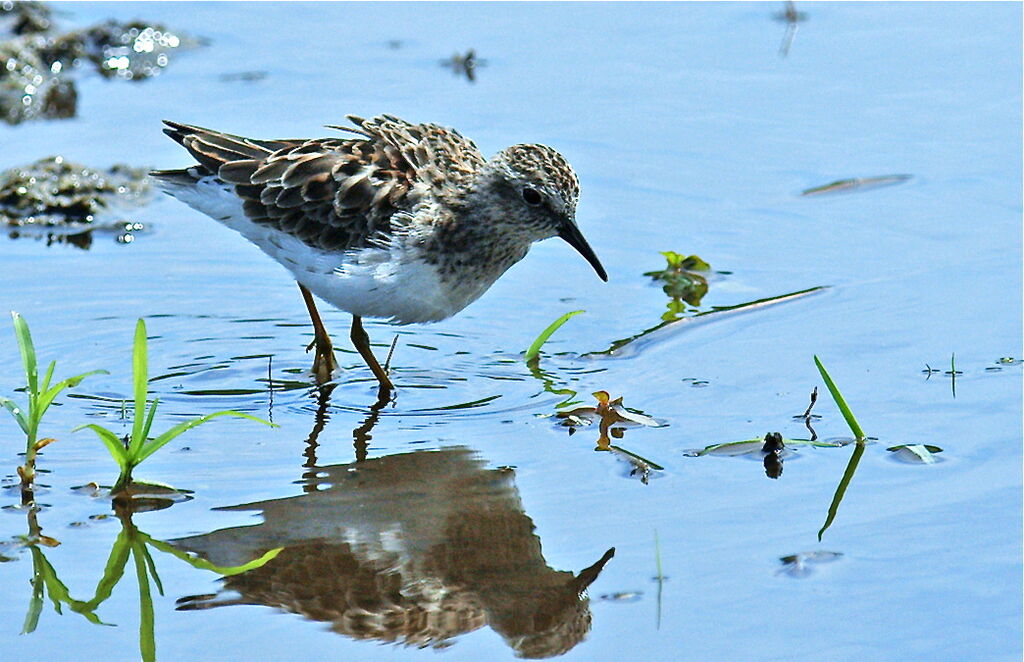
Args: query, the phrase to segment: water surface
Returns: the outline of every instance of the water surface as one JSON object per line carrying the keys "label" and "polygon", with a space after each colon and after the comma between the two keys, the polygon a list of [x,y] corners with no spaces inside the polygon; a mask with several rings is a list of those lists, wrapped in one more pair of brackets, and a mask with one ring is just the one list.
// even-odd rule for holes
{"label": "water surface", "polygon": [[[431,326],[367,325],[380,353],[400,333],[394,364],[398,401],[376,408],[372,378],[353,351],[340,357],[347,370],[328,394],[312,389],[304,346],[313,335],[297,289],[284,271],[230,231],[167,197],[134,214],[148,228],[127,245],[97,234],[88,250],[22,238],[2,244],[3,305],[27,316],[41,357],[59,359],[58,374],[105,368],[49,412],[45,433],[60,440],[41,455],[40,527],[62,545],[42,550],[75,599],[90,599],[121,527],[107,500],[76,493],[71,487],[115,479],[114,466],[96,438],[69,430],[85,421],[120,427],[120,400],[129,396],[131,334],[136,317],[147,317],[153,393],[165,404],[160,425],[231,407],[272,419],[280,429],[224,420],[191,431],[146,462],[138,475],[192,490],[192,500],[131,518],[138,531],[233,565],[283,545],[279,566],[227,581],[154,550],[164,595],[153,594],[158,659],[420,659],[424,631],[452,660],[563,654],[565,659],[1017,660],[1021,655],[1021,367],[998,359],[1021,358],[1021,6],[983,3],[806,4],[785,58],[781,4],[524,4],[61,4],[65,24],[79,27],[112,17],[160,21],[209,42],[178,57],[157,78],[137,84],[81,75],[77,118],[0,127],[0,169],[56,154],[92,165],[183,166],[188,156],[159,131],[162,117],[259,137],[324,135],[347,114],[388,113],[457,127],[489,154],[515,142],[543,142],[567,154],[582,178],[578,221],[612,277],[605,285],[564,242],[542,242],[464,314]],[[0,640],[10,657],[136,659],[139,654],[139,596],[132,567],[96,613],[112,628],[45,606],[35,633],[18,636],[31,593],[31,551],[6,546],[0,573]],[[800,415],[817,385],[815,433],[823,440],[850,436],[811,359],[820,355],[870,437],[832,525],[817,539],[854,447],[792,447],[779,479],[768,479],[760,457],[686,456],[688,450],[780,432],[787,438],[808,438]],[[686,323],[645,336],[612,356],[590,355],[658,324],[668,299],[642,272],[662,268],[666,249],[701,256],[716,269],[701,311],[823,286],[829,289],[790,302]],[[664,467],[641,482],[621,453],[597,452],[597,425],[570,434],[552,417],[567,388],[583,406],[601,389],[663,424],[630,428],[611,443]],[[372,614],[384,604],[431,614],[433,630],[368,617],[339,626],[333,616],[354,603]],[[0,392],[10,396],[22,379],[10,326],[0,329]],[[520,354],[549,321],[585,308],[552,338],[534,375]],[[910,174],[891,186],[807,196],[800,192],[838,180]],[[900,463],[885,448],[928,443],[944,449],[935,465]],[[482,61],[472,83],[439,63],[471,47]],[[3,465],[12,476],[22,442],[12,421],[2,423]],[[0,539],[26,532],[25,511],[0,513]],[[344,352],[348,315],[325,306],[321,312]],[[349,593],[317,598],[313,589],[325,577]],[[582,574],[615,548],[597,578]],[[584,576],[590,601],[568,590]]]}

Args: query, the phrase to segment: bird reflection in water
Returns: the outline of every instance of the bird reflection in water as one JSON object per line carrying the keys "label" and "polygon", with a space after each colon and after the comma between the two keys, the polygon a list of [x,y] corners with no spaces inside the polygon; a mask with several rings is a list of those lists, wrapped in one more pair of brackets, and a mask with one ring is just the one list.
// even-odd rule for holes
{"label": "bird reflection in water", "polygon": [[[230,507],[228,511],[260,510],[264,521],[257,526],[234,527],[173,542],[218,564],[251,558],[260,551],[283,546],[280,555],[259,569],[223,579],[223,589],[218,594],[190,596],[179,600],[179,609],[192,610],[239,604],[271,606],[331,624],[331,630],[352,638],[439,648],[451,645],[456,636],[490,625],[521,658],[545,658],[563,654],[579,643],[592,626],[586,590],[614,554],[614,547],[578,574],[548,567],[533,522],[524,512],[511,469],[489,469],[473,451],[464,447],[405,453],[316,468],[308,445],[303,495]],[[380,410],[372,408],[368,418],[354,433],[358,457],[360,442],[364,444]],[[322,425],[310,435],[314,445]]]}

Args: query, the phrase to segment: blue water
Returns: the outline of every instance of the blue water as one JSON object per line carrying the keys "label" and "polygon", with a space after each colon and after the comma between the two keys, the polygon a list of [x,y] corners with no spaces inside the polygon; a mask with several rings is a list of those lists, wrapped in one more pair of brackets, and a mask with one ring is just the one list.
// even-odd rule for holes
{"label": "blue water", "polygon": [[[807,3],[786,57],[779,54],[787,25],[772,18],[780,4],[94,4],[61,4],[68,27],[136,16],[209,39],[208,46],[176,56],[162,76],[138,85],[81,76],[78,118],[0,128],[0,169],[59,153],[90,165],[184,166],[188,156],[159,131],[163,117],[257,137],[324,135],[346,115],[387,113],[456,127],[489,154],[516,142],[550,143],[570,159],[582,179],[579,223],[612,277],[605,285],[564,242],[543,242],[463,314],[437,325],[404,327],[394,361],[399,394],[369,433],[369,461],[465,446],[477,463],[466,476],[485,482],[514,466],[493,507],[510,518],[532,520],[547,567],[580,572],[614,545],[616,553],[590,588],[591,630],[563,659],[822,660],[1020,660],[1022,634],[1021,365],[995,362],[1024,355],[1021,331],[1021,5],[1006,3]],[[303,381],[311,330],[295,286],[284,271],[230,231],[166,197],[135,213],[150,229],[128,246],[98,237],[88,251],[23,239],[2,242],[3,306],[27,316],[41,357],[59,357],[58,375],[105,367],[111,376],[91,378],[48,414],[46,434],[60,439],[39,458],[48,484],[38,522],[63,544],[43,551],[75,598],[91,597],[119,528],[106,500],[75,494],[70,487],[114,479],[113,465],[96,438],[69,430],[85,421],[120,427],[118,401],[129,394],[131,332],[136,317],[148,317],[152,375],[176,374],[151,385],[166,407],[160,426],[227,407],[273,418],[279,429],[226,420],[195,429],[147,461],[138,475],[193,490],[193,500],[134,517],[134,524],[157,540],[219,540],[218,531],[261,522],[253,511],[211,509],[261,502],[290,513],[293,539],[322,524],[334,543],[359,534],[430,540],[417,499],[459,504],[459,494],[425,484],[354,499],[343,481],[329,483],[341,506],[324,514],[299,497],[318,403],[308,387],[270,392],[265,379]],[[164,660],[416,659],[433,653],[331,632],[328,624],[257,605],[177,612],[176,599],[218,592],[217,576],[153,551],[166,595],[154,597],[157,656]],[[18,635],[31,592],[29,551],[5,546],[0,571],[0,641],[8,657],[138,659],[139,598],[132,568],[98,612],[111,629],[45,607],[35,633]],[[645,486],[612,453],[594,452],[596,425],[570,436],[549,417],[559,402],[523,364],[520,353],[550,321],[574,309],[586,309],[552,337],[541,364],[557,388],[573,389],[585,405],[600,388],[665,424],[630,430],[615,443],[664,467]],[[685,451],[777,432],[806,438],[800,415],[817,385],[820,438],[850,436],[812,361],[821,356],[873,443],[867,446],[830,529],[817,538],[853,448],[798,448],[774,481],[750,458],[685,457]],[[714,279],[702,307],[728,306],[818,286],[830,289],[800,300],[670,328],[631,344],[616,357],[581,357],[658,324],[667,298],[642,272],[663,267],[662,250],[697,254],[728,275]],[[331,394],[314,464],[332,476],[357,459],[352,440],[374,401],[369,375],[355,354],[344,354],[349,371]],[[515,651],[492,621],[453,638],[443,654],[450,660],[510,659]],[[910,181],[884,188],[808,197],[800,191],[841,179],[906,173]],[[13,333],[0,327],[0,393],[13,396],[21,378]],[[843,554],[797,578],[783,572],[782,556],[818,550]],[[886,447],[916,443],[940,446],[942,463],[896,463]],[[438,63],[470,47],[485,61],[472,84]],[[13,421],[4,421],[0,465],[13,475],[21,440]],[[233,563],[284,541],[271,538],[217,552]],[[25,532],[25,512],[0,512],[0,540]],[[324,307],[325,320],[343,349],[347,314]],[[369,330],[382,354],[395,329],[371,323]],[[259,81],[221,80],[222,73],[267,72]],[[445,522],[473,519],[453,504]],[[957,391],[946,373],[955,352]],[[490,398],[474,408],[439,409]],[[436,483],[457,479],[439,467]]]}

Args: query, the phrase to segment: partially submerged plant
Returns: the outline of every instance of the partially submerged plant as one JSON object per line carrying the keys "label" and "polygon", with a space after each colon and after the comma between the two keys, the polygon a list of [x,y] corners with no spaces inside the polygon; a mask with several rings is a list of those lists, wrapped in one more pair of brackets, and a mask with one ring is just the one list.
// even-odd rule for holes
{"label": "partially submerged plant", "polygon": [[843,416],[858,443],[865,443],[866,437],[864,433],[838,388],[825,368],[819,358],[815,354],[814,359],[815,363],[832,397]]}
{"label": "partially submerged plant", "polygon": [[45,413],[54,400],[64,389],[76,386],[87,376],[100,373],[107,374],[102,370],[95,370],[65,379],[51,386],[56,361],[51,361],[42,379],[39,379],[36,353],[27,322],[19,313],[12,311],[13,324],[26,378],[26,391],[28,398],[28,406],[27,410],[21,408],[14,400],[0,396],[0,405],[7,409],[17,422],[26,436],[25,464],[16,469],[21,480],[22,498],[23,504],[29,504],[33,499],[32,487],[35,474],[35,463],[37,451],[55,440],[51,438],[38,439],[38,434],[41,421]]}
{"label": "partially submerged plant", "polygon": [[710,272],[710,265],[696,255],[685,256],[673,251],[660,252],[666,259],[667,265],[664,270],[647,272],[644,275],[663,283],[663,290],[670,300],[667,306],[668,310],[662,316],[663,321],[672,321],[678,319],[686,310],[686,305],[697,307],[709,289],[706,277],[701,272]]}
{"label": "partially submerged plant", "polygon": [[818,539],[821,540],[824,533],[831,525],[836,515],[840,504],[850,483],[865,449],[867,438],[838,388],[818,357],[814,355],[814,361],[831,395],[855,437],[856,441],[855,448],[842,478],[836,490],[824,524],[818,533]]}
{"label": "partially submerged plant", "polygon": [[132,483],[132,471],[140,464],[168,443],[183,433],[214,418],[225,416],[244,418],[275,427],[277,425],[248,414],[231,410],[216,412],[178,424],[152,439],[149,435],[159,401],[158,397],[147,410],[147,340],[144,320],[140,318],[136,326],[133,354],[134,410],[133,426],[130,435],[123,439],[108,429],[96,424],[88,424],[77,427],[75,431],[87,428],[92,430],[97,434],[119,466],[120,474],[111,492],[114,496],[123,491]]}
{"label": "partially submerged plant", "polygon": [[539,353],[541,348],[553,334],[571,318],[584,312],[584,310],[579,310],[566,313],[558,318],[542,331],[527,350],[524,357],[527,363],[536,362],[539,358]]}

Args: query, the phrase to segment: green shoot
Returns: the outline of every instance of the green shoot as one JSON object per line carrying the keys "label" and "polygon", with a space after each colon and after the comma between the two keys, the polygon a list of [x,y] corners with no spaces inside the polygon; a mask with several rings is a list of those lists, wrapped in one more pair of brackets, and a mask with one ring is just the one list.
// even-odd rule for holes
{"label": "green shoot", "polygon": [[553,334],[571,318],[584,312],[582,309],[564,314],[542,331],[527,350],[525,356],[526,363],[529,363],[537,359],[541,348]]}
{"label": "green shoot", "polygon": [[847,489],[857,468],[865,447],[866,437],[864,433],[838,388],[817,356],[815,354],[814,361],[829,391],[856,439],[856,446],[841,480],[836,490],[824,524],[817,534],[819,542],[826,530],[830,527],[834,520]]}
{"label": "green shoot", "polygon": [[829,391],[856,439],[858,443],[863,443],[866,438],[864,433],[838,388],[821,362],[819,358],[815,354],[814,359],[815,363]]}
{"label": "green shoot", "polygon": [[64,389],[76,386],[87,376],[100,373],[107,374],[102,370],[96,370],[65,379],[55,384],[51,384],[56,362],[51,360],[42,379],[39,378],[37,360],[34,346],[27,323],[19,313],[11,311],[15,334],[20,351],[26,380],[25,391],[28,397],[28,406],[25,410],[10,398],[0,397],[0,405],[7,409],[18,424],[26,436],[25,465],[18,468],[22,489],[22,501],[26,504],[32,501],[32,486],[35,474],[35,461],[37,452],[54,439],[38,439],[39,426],[45,413],[54,400]]}
{"label": "green shoot", "polygon": [[148,360],[145,322],[140,318],[136,326],[133,355],[134,401],[134,418],[131,434],[124,440],[108,429],[96,424],[88,424],[77,427],[75,431],[87,428],[93,430],[104,444],[119,467],[120,475],[112,490],[115,495],[125,490],[132,482],[132,472],[136,467],[179,435],[212,419],[224,416],[244,418],[275,427],[277,425],[248,414],[231,410],[218,412],[177,424],[162,434],[150,438],[150,433],[159,401],[158,397],[147,408]]}

